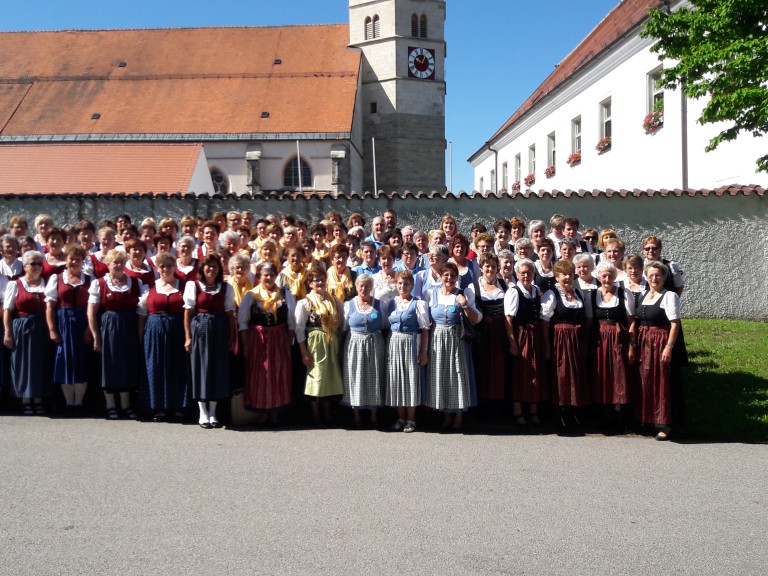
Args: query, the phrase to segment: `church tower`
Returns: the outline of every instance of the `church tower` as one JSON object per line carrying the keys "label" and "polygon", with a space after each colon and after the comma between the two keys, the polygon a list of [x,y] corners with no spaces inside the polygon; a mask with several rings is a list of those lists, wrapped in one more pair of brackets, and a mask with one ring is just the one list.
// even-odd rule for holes
{"label": "church tower", "polygon": [[375,143],[377,188],[386,192],[407,190],[418,191],[445,191],[445,63],[446,53],[445,30],[446,0],[350,0],[350,45],[360,49],[363,55],[361,72],[363,115],[364,190],[374,190],[373,148]]}

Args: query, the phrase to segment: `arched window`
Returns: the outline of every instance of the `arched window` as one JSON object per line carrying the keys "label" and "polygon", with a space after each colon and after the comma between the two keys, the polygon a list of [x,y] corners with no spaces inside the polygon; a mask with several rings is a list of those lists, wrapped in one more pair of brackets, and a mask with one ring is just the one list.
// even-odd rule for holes
{"label": "arched window", "polygon": [[420,18],[419,35],[420,38],[427,38],[427,19],[426,15],[422,15]]}
{"label": "arched window", "polygon": [[371,39],[373,36],[373,28],[372,21],[370,17],[366,17],[365,22],[364,39],[367,40]]}
{"label": "arched window", "polygon": [[223,172],[216,168],[210,168],[210,174],[214,190],[214,193],[221,194],[228,194],[229,190],[229,183],[227,178]]}
{"label": "arched window", "polygon": [[380,36],[380,19],[378,15],[374,15],[373,17],[372,24],[373,29],[372,32],[372,37],[375,38],[379,38]]}
{"label": "arched window", "polygon": [[411,18],[411,36],[414,37],[418,37],[419,35],[419,19],[417,15],[418,14],[413,14]]}
{"label": "arched window", "polygon": [[286,188],[299,189],[300,184],[302,188],[312,187],[312,177],[309,165],[302,159],[301,162],[301,183],[299,180],[299,158],[295,157],[289,161],[284,169],[283,176],[283,186]]}

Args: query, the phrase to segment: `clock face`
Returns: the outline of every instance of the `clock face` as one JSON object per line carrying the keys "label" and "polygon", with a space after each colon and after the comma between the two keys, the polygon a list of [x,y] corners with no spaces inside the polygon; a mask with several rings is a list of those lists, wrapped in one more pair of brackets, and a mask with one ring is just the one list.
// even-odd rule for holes
{"label": "clock face", "polygon": [[408,56],[408,67],[409,77],[423,79],[435,79],[435,61],[434,50],[417,47],[409,47]]}

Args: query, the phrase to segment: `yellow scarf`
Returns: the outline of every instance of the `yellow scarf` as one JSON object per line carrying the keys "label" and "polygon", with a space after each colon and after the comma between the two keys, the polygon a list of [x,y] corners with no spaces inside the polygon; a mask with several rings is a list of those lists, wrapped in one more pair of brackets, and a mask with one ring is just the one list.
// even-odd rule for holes
{"label": "yellow scarf", "polygon": [[330,266],[328,272],[328,289],[342,302],[346,301],[348,295],[352,293],[354,286],[350,269],[346,267],[340,277],[335,266]]}
{"label": "yellow scarf", "polygon": [[339,321],[336,304],[333,295],[328,298],[323,298],[318,294],[314,292],[310,292],[306,298],[311,310],[315,312],[320,317],[322,326],[328,342],[332,340],[338,328]]}
{"label": "yellow scarf", "polygon": [[253,299],[261,304],[264,311],[270,314],[273,318],[276,316],[277,310],[282,303],[282,293],[280,289],[276,287],[274,292],[269,292],[263,285],[259,284],[250,291]]}
{"label": "yellow scarf", "polygon": [[289,290],[296,299],[297,300],[305,298],[307,294],[307,284],[306,271],[302,267],[298,272],[294,272],[289,266],[282,271],[281,273],[286,284]]}
{"label": "yellow scarf", "polygon": [[232,286],[234,294],[234,301],[238,309],[242,301],[243,296],[250,290],[254,287],[251,281],[246,277],[245,283],[241,286],[238,285],[237,281],[234,276],[233,276],[228,279],[228,283]]}

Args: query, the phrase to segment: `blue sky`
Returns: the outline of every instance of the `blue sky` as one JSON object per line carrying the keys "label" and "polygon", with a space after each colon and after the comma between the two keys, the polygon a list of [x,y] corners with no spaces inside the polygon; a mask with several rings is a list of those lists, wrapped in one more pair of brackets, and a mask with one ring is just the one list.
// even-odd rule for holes
{"label": "blue sky", "polygon": [[[490,137],[576,45],[618,4],[620,0],[447,0],[446,38],[448,44],[446,118],[446,137],[452,144],[452,157],[453,190],[471,190],[473,186],[472,170],[466,160]],[[256,26],[348,22],[348,4],[345,0],[223,0],[205,2],[198,0],[134,0],[117,3],[102,0],[34,1],[4,0],[0,30],[101,29],[206,26]]]}

